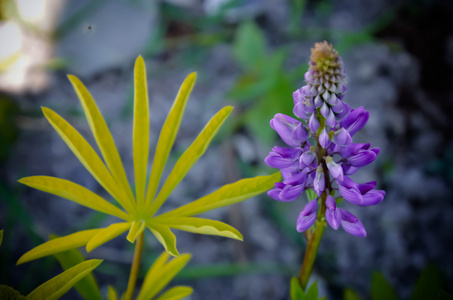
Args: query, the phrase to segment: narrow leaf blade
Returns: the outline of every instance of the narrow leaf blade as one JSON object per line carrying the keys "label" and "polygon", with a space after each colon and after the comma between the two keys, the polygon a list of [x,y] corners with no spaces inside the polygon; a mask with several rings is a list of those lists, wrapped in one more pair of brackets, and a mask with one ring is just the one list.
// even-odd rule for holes
{"label": "narrow leaf blade", "polygon": [[159,297],[155,300],[177,300],[182,299],[192,294],[194,290],[190,287],[186,286],[175,286],[164,293]]}
{"label": "narrow leaf blade", "polygon": [[4,229],[1,229],[0,232],[0,246],[1,246],[3,239]]}
{"label": "narrow leaf blade", "polygon": [[152,274],[148,273],[145,277],[144,282],[144,287],[140,292],[137,300],[145,299],[149,299],[153,297],[163,289],[185,266],[191,258],[191,254],[183,254],[182,256],[176,257],[162,268],[157,277],[151,277]]}
{"label": "narrow leaf blade", "polygon": [[161,222],[171,228],[200,234],[221,236],[230,238],[238,240],[243,240],[242,234],[237,230],[233,227],[225,223],[218,221],[201,218],[189,217],[182,217],[165,219],[157,217],[153,220],[156,222]]}
{"label": "narrow leaf blade", "polygon": [[86,245],[88,241],[102,229],[92,229],[90,230],[80,231],[72,234],[54,239],[44,243],[32,249],[21,256],[17,263],[17,265],[46,256],[51,255]]}
{"label": "narrow leaf blade", "polygon": [[108,296],[107,300],[118,300],[117,292],[116,291],[113,287],[109,285],[108,288]]}
{"label": "narrow leaf blade", "polygon": [[374,300],[384,299],[393,300],[397,300],[398,298],[395,291],[394,290],[390,285],[383,275],[383,274],[379,272],[375,272],[373,275],[372,282],[372,297],[370,297]]}
{"label": "narrow leaf blade", "polygon": [[165,218],[179,216],[190,216],[198,214],[218,208],[237,203],[249,198],[260,194],[268,190],[274,186],[274,183],[279,181],[281,177],[280,172],[279,172],[266,176],[259,176],[252,178],[248,178],[240,180],[234,183],[225,185],[216,191],[199,199],[162,215],[161,216]]}
{"label": "narrow leaf blade", "polygon": [[303,290],[298,281],[296,277],[292,277],[290,284],[290,296],[291,300],[305,300],[305,295]]}
{"label": "narrow leaf blade", "polygon": [[164,184],[158,195],[151,205],[151,210],[150,214],[153,215],[158,210],[174,189],[184,177],[193,165],[204,153],[221,126],[232,111],[234,107],[228,106],[222,109],[214,116],[210,120],[195,140],[181,156],[176,163],[173,169]]}
{"label": "narrow leaf blade", "polygon": [[134,85],[135,89],[134,100],[134,114],[133,137],[133,155],[136,190],[136,197],[139,208],[143,205],[145,197],[145,193],[147,170],[149,151],[149,128],[150,124],[149,117],[149,105],[146,75],[146,68],[142,56],[140,56],[136,59],[134,71]]}
{"label": "narrow leaf blade", "polygon": [[118,186],[125,195],[125,200],[129,201],[129,204],[133,206],[135,201],[125,172],[118,152],[112,136],[105,121],[94,100],[89,92],[82,82],[76,77],[72,75],[68,75],[68,78],[73,86],[81,103],[90,127],[104,159]]}
{"label": "narrow leaf blade", "polygon": [[169,227],[169,226],[157,224],[149,224],[148,227],[158,240],[164,247],[166,251],[170,254],[174,256],[179,256],[179,253],[176,246],[176,237],[171,231]]}
{"label": "narrow leaf blade", "polygon": [[[89,300],[103,300],[97,283],[92,273],[90,273],[78,282],[74,286],[78,292],[84,299]],[[67,270],[72,267],[80,263],[85,261],[85,259],[78,249],[74,249],[66,251],[54,255],[64,270]],[[57,236],[52,236],[49,238],[53,239],[57,238]]]}
{"label": "narrow leaf blade", "polygon": [[133,221],[128,234],[127,239],[129,242],[133,243],[136,239],[143,231],[145,227],[145,223],[143,222],[141,222]]}
{"label": "narrow leaf blade", "polygon": [[187,101],[195,83],[196,77],[196,73],[191,73],[186,78],[181,86],[160,133],[158,143],[155,152],[152,169],[147,191],[146,200],[147,212],[152,202],[154,197],[165,165],[170,151],[172,147],[178,130],[180,125]]}
{"label": "narrow leaf blade", "polygon": [[97,267],[103,260],[93,259],[81,263],[67,270],[53,278],[44,283],[38,287],[25,297],[27,300],[42,299],[50,300],[53,299],[59,299],[63,295],[79,281]]}
{"label": "narrow leaf blade", "polygon": [[124,195],[124,194],[119,191],[118,187],[111,174],[97,154],[89,144],[80,134],[76,129],[72,127],[69,123],[56,113],[50,109],[43,107],[42,109],[45,116],[49,122],[84,166],[93,176],[128,212],[134,211],[134,207],[130,205]]}
{"label": "narrow leaf blade", "polygon": [[98,195],[82,186],[70,181],[54,177],[46,176],[32,176],[20,179],[19,182],[28,186],[75,202],[79,204],[104,213],[118,217],[125,220],[129,219],[128,215],[123,211],[119,209]]}
{"label": "narrow leaf blade", "polygon": [[112,224],[105,228],[104,228],[91,238],[86,245],[86,251],[89,252],[107,242],[115,238],[120,235],[126,231],[131,227],[131,223],[129,222],[124,222],[120,223],[116,223]]}

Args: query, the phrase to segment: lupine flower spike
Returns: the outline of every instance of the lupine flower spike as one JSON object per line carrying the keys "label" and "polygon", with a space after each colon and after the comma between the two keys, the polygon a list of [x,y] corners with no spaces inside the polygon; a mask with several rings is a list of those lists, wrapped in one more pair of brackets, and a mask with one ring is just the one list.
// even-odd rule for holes
{"label": "lupine flower spike", "polygon": [[275,184],[274,188],[267,194],[278,201],[292,201],[298,199],[303,192],[310,189],[314,190],[318,197],[306,204],[297,221],[297,231],[302,232],[308,230],[317,220],[325,220],[336,231],[340,226],[350,234],[361,237],[366,237],[366,231],[362,223],[351,213],[345,209],[337,207],[336,198],[342,197],[351,203],[360,206],[376,205],[384,199],[385,191],[375,190],[376,182],[357,184],[349,176],[355,173],[359,168],[367,165],[374,161],[379,152],[379,148],[372,148],[369,143],[353,143],[353,135],[366,124],[370,114],[362,107],[353,110],[343,100],[346,90],[343,63],[341,58],[330,43],[316,43],[311,53],[308,71],[305,75],[306,85],[297,90],[293,94],[294,107],[293,114],[301,120],[279,113],[270,121],[270,125],[290,148],[275,146],[265,160],[269,166],[280,169],[284,180]]}

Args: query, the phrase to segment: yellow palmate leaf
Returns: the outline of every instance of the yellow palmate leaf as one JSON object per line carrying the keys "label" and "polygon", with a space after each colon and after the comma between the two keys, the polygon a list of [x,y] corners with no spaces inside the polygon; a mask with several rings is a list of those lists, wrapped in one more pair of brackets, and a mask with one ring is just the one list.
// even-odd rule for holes
{"label": "yellow palmate leaf", "polygon": [[179,253],[176,246],[176,237],[172,232],[169,227],[169,226],[158,224],[147,224],[148,227],[161,244],[162,244],[167,252],[174,256],[179,256]]}
{"label": "yellow palmate leaf", "polygon": [[69,235],[57,238],[44,243],[32,249],[21,256],[17,263],[17,265],[46,256],[55,254],[64,251],[80,247],[85,246],[92,237],[103,229],[91,229],[77,232]]}
{"label": "yellow palmate leaf", "polygon": [[216,191],[195,201],[161,215],[160,217],[165,218],[180,216],[190,216],[198,214],[218,208],[237,203],[249,198],[260,194],[268,190],[273,187],[275,183],[279,181],[281,177],[280,172],[279,172],[266,176],[260,176],[240,180],[234,183],[225,185]]}
{"label": "yellow palmate leaf", "polygon": [[180,256],[175,258],[156,272],[154,271],[152,266],[146,275],[143,283],[142,288],[137,298],[137,300],[151,299],[165,287],[185,266],[191,258],[191,254],[183,254]]}
{"label": "yellow palmate leaf", "polygon": [[72,75],[68,75],[68,78],[72,84],[76,92],[81,103],[90,127],[104,159],[118,186],[125,195],[127,200],[132,207],[135,201],[125,172],[122,164],[121,159],[114,142],[113,138],[103,117],[90,93],[80,80],[76,77]]}
{"label": "yellow palmate leaf", "polygon": [[75,202],[79,204],[104,213],[118,217],[125,220],[129,220],[130,218],[126,213],[101,197],[84,187],[70,181],[54,177],[46,176],[32,176],[20,179],[19,182],[33,188],[56,195]]}
{"label": "yellow palmate leaf", "polygon": [[184,177],[193,165],[204,153],[208,147],[211,141],[233,109],[230,105],[222,109],[214,116],[211,119],[187,150],[181,155],[167,179],[155,200],[152,202],[151,207],[150,215],[153,215],[161,206],[173,190]]}
{"label": "yellow palmate leaf", "polygon": [[134,113],[133,136],[133,156],[135,176],[136,193],[136,197],[139,209],[142,207],[145,199],[145,194],[147,170],[149,151],[149,105],[146,75],[146,68],[142,56],[140,56],[136,59],[134,71],[134,84],[135,88],[134,101]]}
{"label": "yellow palmate leaf", "polygon": [[86,245],[86,251],[89,252],[103,244],[115,238],[126,231],[130,228],[131,224],[130,222],[124,222],[120,223],[116,223],[112,224],[105,228],[101,230],[95,235],[90,239]]}
{"label": "yellow palmate leaf", "polygon": [[136,240],[136,239],[143,231],[145,227],[145,222],[141,221],[142,222],[137,221],[133,221],[131,227],[130,225],[130,230],[127,236],[127,240],[132,243]]}
{"label": "yellow palmate leaf", "polygon": [[50,109],[43,107],[42,110],[47,119],[61,137],[84,166],[103,187],[129,212],[135,211],[135,208],[128,202],[123,193],[119,191],[118,187],[111,174],[97,154],[89,144],[69,123],[56,113]]}
{"label": "yellow palmate leaf", "polygon": [[177,300],[182,299],[192,294],[194,290],[190,287],[186,286],[175,286],[164,293],[159,297],[155,300]]}
{"label": "yellow palmate leaf", "polygon": [[39,300],[44,299],[48,300],[55,299],[59,299],[63,295],[76,284],[79,280],[83,278],[87,275],[99,265],[103,261],[96,259],[85,261],[75,266],[70,268],[62,273],[49,280],[38,287],[25,297],[28,300]]}
{"label": "yellow palmate leaf", "polygon": [[176,229],[200,234],[221,236],[235,239],[239,240],[243,240],[241,233],[233,227],[225,223],[218,221],[207,219],[201,218],[187,217],[163,218],[156,217],[153,222],[160,222],[172,228]]}
{"label": "yellow palmate leaf", "polygon": [[113,287],[109,285],[108,288],[108,296],[107,300],[118,300],[117,292],[116,291]]}
{"label": "yellow palmate leaf", "polygon": [[149,182],[146,197],[146,203],[147,207],[146,211],[148,211],[154,197],[165,165],[170,151],[173,145],[185,108],[188,99],[196,80],[196,73],[190,73],[181,86],[160,133],[158,143],[156,148]]}

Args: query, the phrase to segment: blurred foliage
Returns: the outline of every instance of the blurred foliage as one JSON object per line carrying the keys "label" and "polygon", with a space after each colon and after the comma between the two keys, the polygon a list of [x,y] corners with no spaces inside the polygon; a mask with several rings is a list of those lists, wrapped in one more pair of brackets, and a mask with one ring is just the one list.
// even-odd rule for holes
{"label": "blurred foliage", "polygon": [[[308,289],[306,293],[304,291],[300,285],[296,277],[291,278],[290,287],[290,296],[291,300],[318,300],[318,291],[317,282],[314,282]],[[320,299],[320,300],[324,300],[327,298],[325,297],[321,298]]]}
{"label": "blurred foliage", "polygon": [[18,129],[16,126],[16,122],[15,120],[19,112],[19,108],[16,102],[9,98],[5,96],[0,95],[0,163],[6,160],[12,147],[18,136]]}
{"label": "blurred foliage", "polygon": [[[452,287],[447,285],[444,274],[433,264],[428,264],[421,273],[413,289],[411,300],[424,300],[428,299],[445,300],[453,299],[453,296],[452,296],[444,290]],[[379,300],[383,299],[388,300],[395,300],[399,299],[395,290],[381,272],[375,272],[372,277],[371,296],[371,300]],[[361,298],[357,293],[350,289],[344,289],[343,300],[353,300],[368,299],[366,298]]]}

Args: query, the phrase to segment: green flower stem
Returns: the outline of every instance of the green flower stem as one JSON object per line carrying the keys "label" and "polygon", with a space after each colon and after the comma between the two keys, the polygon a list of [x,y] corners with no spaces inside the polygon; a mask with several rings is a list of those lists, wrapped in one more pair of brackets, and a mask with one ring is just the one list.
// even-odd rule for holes
{"label": "green flower stem", "polygon": [[313,268],[319,246],[326,226],[325,221],[322,220],[322,216],[321,211],[325,210],[325,202],[327,195],[326,191],[321,195],[322,206],[320,210],[319,209],[317,220],[315,224],[315,230],[309,236],[306,250],[301,270],[300,269],[299,280],[300,286],[305,290]]}
{"label": "green flower stem", "polygon": [[144,240],[144,230],[141,235],[138,238],[136,242],[133,260],[132,264],[129,278],[128,285],[125,297],[126,300],[132,300],[133,298],[140,265],[141,257],[143,248]]}

